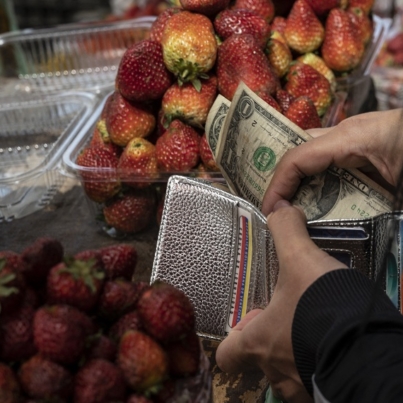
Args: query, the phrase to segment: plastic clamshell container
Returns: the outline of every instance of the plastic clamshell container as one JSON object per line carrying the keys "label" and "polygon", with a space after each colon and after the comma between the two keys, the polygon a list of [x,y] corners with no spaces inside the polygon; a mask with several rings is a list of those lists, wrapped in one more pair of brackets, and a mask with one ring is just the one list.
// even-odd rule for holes
{"label": "plastic clamshell container", "polygon": [[63,185],[64,178],[57,167],[67,146],[77,134],[84,122],[88,120],[98,100],[95,94],[76,92],[66,92],[53,95],[41,95],[25,97],[18,100],[14,99],[9,103],[0,103],[0,222],[20,218],[40,209],[50,201],[58,189]]}
{"label": "plastic clamshell container", "polygon": [[151,16],[122,21],[63,25],[56,28],[17,31],[0,35],[0,82],[7,92],[46,92],[75,89],[80,90],[98,90],[114,82],[119,63],[126,49],[133,44],[147,37],[152,23],[156,17]]}

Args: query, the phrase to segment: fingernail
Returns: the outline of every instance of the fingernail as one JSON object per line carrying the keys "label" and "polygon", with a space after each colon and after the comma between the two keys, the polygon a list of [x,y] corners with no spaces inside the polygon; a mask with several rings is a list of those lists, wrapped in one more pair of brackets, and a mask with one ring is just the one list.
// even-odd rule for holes
{"label": "fingernail", "polygon": [[281,208],[286,207],[290,207],[291,205],[291,203],[289,201],[285,200],[281,200],[277,201],[273,208],[273,212],[274,212]]}

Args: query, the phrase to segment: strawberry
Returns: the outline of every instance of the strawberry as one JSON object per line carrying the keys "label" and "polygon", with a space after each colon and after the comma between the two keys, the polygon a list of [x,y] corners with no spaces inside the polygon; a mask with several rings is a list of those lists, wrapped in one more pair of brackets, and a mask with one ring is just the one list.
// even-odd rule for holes
{"label": "strawberry", "polygon": [[112,141],[114,143],[120,146],[125,147],[131,139],[140,137],[143,138],[151,134],[155,127],[156,122],[154,114],[151,111],[144,103],[135,103],[125,99],[118,91],[115,91],[112,99],[108,108],[108,112],[105,117],[106,127]]}
{"label": "strawberry", "polygon": [[279,89],[275,94],[275,98],[277,101],[282,113],[284,113],[288,110],[290,103],[296,98],[293,96],[283,89]]}
{"label": "strawberry", "polygon": [[277,76],[281,78],[286,74],[289,68],[290,64],[292,60],[292,55],[288,45],[275,38],[276,37],[272,35],[268,41],[264,50],[273,69]]}
{"label": "strawberry", "polygon": [[234,34],[242,34],[240,33],[250,34],[255,37],[260,46],[264,48],[270,36],[270,25],[263,17],[248,9],[239,9],[235,8],[233,9],[226,9],[220,12],[214,19],[214,27],[221,40],[224,40]]}
{"label": "strawberry", "polygon": [[272,32],[275,31],[279,33],[283,36],[284,36],[286,24],[286,18],[281,16],[275,16],[271,24],[271,30]]}
{"label": "strawberry", "polygon": [[142,330],[143,328],[141,320],[137,311],[135,310],[128,313],[119,318],[111,327],[109,331],[109,337],[113,340],[119,343],[122,337],[127,331],[132,330]]}
{"label": "strawberry", "polygon": [[165,65],[177,78],[179,83],[190,82],[194,84],[196,89],[200,89],[200,83],[199,78],[207,78],[207,74],[213,67],[216,61],[217,49],[217,44],[214,29],[212,23],[209,18],[201,14],[193,13],[188,11],[184,11],[173,15],[167,22],[161,40]]}
{"label": "strawberry", "polygon": [[284,87],[286,91],[296,98],[300,96],[308,96],[314,103],[319,115],[322,117],[331,104],[333,96],[329,82],[323,75],[307,64],[298,61],[291,66],[286,77],[287,82]]}
{"label": "strawberry", "polygon": [[105,119],[100,118],[97,122],[92,135],[89,147],[97,147],[109,149],[118,159],[122,151],[121,147],[111,141],[110,137],[108,132],[107,132]]}
{"label": "strawberry", "polygon": [[315,106],[310,98],[306,96],[302,96],[297,98],[292,102],[287,110],[284,114],[287,118],[304,130],[307,130],[313,128],[318,128],[322,127],[322,123],[318,114]]}
{"label": "strawberry", "polygon": [[106,279],[114,279],[118,277],[124,278],[128,280],[131,280],[133,276],[137,262],[137,251],[134,245],[122,243],[103,247],[99,250],[104,268]]}
{"label": "strawberry", "polygon": [[180,0],[180,4],[182,5],[183,9],[191,12],[196,13],[202,14],[212,18],[218,13],[222,10],[226,9],[229,6],[230,0]]}
{"label": "strawberry", "polygon": [[349,7],[358,7],[362,9],[367,15],[370,14],[371,11],[374,4],[375,0],[349,0],[349,4],[348,2]]}
{"label": "strawberry", "polygon": [[313,53],[307,53],[297,58],[297,60],[309,65],[326,77],[330,85],[333,92],[336,90],[336,78],[334,73],[327,65],[323,59],[319,56]]}
{"label": "strawberry", "polygon": [[262,17],[269,23],[271,22],[275,14],[274,4],[272,0],[236,0],[233,7],[237,9],[245,9],[250,10],[254,12]]}
{"label": "strawberry", "polygon": [[92,339],[85,353],[86,362],[93,359],[102,359],[107,360],[112,362],[115,360],[117,352],[117,346],[110,338],[103,334],[96,334]]}
{"label": "strawberry", "polygon": [[294,4],[287,18],[284,35],[290,48],[301,54],[303,53],[312,52],[319,49],[323,41],[325,32],[323,25],[313,11],[311,7],[306,0],[297,0]]}
{"label": "strawberry", "polygon": [[162,47],[160,42],[151,40],[143,40],[136,43],[127,49],[121,58],[116,77],[116,87],[123,97],[134,102],[142,102],[160,99],[164,93],[173,82],[173,76],[166,68],[164,64],[162,52]]}
{"label": "strawberry", "polygon": [[78,371],[75,378],[74,393],[74,403],[107,403],[113,401],[123,401],[126,396],[126,384],[122,372],[118,366],[106,360],[100,359],[96,359],[88,362]]}
{"label": "strawberry", "polygon": [[161,42],[163,31],[167,22],[170,18],[173,15],[182,11],[181,7],[171,6],[159,14],[152,24],[150,29],[149,38],[151,40]]}
{"label": "strawberry", "polygon": [[140,317],[147,332],[157,340],[166,343],[178,340],[194,330],[195,322],[195,315],[193,305],[183,291],[169,284],[159,281],[153,283],[151,287],[143,293],[138,303],[137,307]]}
{"label": "strawberry", "polygon": [[348,12],[341,9],[332,9],[327,17],[325,28],[325,37],[322,48],[322,56],[326,64],[333,70],[340,73],[349,71],[358,66],[363,56],[364,50],[364,45],[361,39],[360,33],[349,17]]}
{"label": "strawberry", "polygon": [[280,106],[274,97],[268,94],[264,94],[261,94],[261,99],[262,99],[268,104],[279,112],[281,113],[282,111]]}
{"label": "strawberry", "polygon": [[137,191],[133,189],[122,194],[108,201],[103,209],[103,212],[106,223],[117,231],[124,233],[136,233],[145,229],[150,223],[154,213],[155,203],[155,195],[150,191],[146,191],[146,189]]}
{"label": "strawberry", "polygon": [[49,302],[55,304],[68,304],[88,313],[92,311],[97,303],[102,290],[105,274],[102,266],[97,262],[96,257],[88,260],[78,254],[76,257],[53,267],[48,275],[47,284],[47,297]]}
{"label": "strawberry", "polygon": [[168,366],[167,357],[161,346],[148,335],[140,331],[130,330],[125,333],[121,339],[119,347],[117,361],[119,366],[122,370],[125,378],[129,385],[137,392],[142,392],[152,387],[160,384],[168,376]]}
{"label": "strawberry", "polygon": [[58,363],[67,365],[77,363],[82,356],[85,346],[85,340],[90,334],[93,326],[89,317],[72,306],[64,305],[55,305],[51,306],[43,306],[36,311],[33,322],[34,342],[40,354],[49,359]]}
{"label": "strawberry", "polygon": [[311,7],[314,12],[317,16],[323,16],[327,14],[331,9],[339,7],[345,8],[347,4],[347,0],[306,0],[307,2]]}
{"label": "strawberry", "polygon": [[204,133],[200,139],[200,156],[203,163],[207,170],[211,171],[215,171],[218,172],[219,170],[210,147],[208,143],[206,134]]}
{"label": "strawberry", "polygon": [[157,140],[156,149],[156,154],[159,168],[164,171],[178,171],[187,172],[191,169],[196,166],[199,160],[199,145],[200,139],[198,133],[190,126],[175,118],[170,124],[165,133]]}
{"label": "strawberry", "polygon": [[386,46],[387,51],[392,53],[396,53],[402,51],[403,51],[403,32],[400,32],[392,37],[387,43]]}
{"label": "strawberry", "polygon": [[362,38],[364,45],[367,45],[372,37],[373,31],[373,22],[371,18],[359,7],[349,7],[347,10],[349,16],[352,22],[356,27]]}
{"label": "strawberry", "polygon": [[22,364],[19,370],[18,375],[21,385],[25,392],[30,398],[37,399],[42,399],[47,401],[64,402],[68,402],[71,395],[71,391],[73,386],[73,377],[69,371],[62,366],[39,355],[35,355],[27,361]]}
{"label": "strawberry", "polygon": [[180,85],[175,83],[167,90],[162,99],[162,109],[166,126],[175,119],[179,119],[192,126],[200,128],[204,128],[208,113],[215,100],[217,92],[217,77],[213,76],[206,80],[201,80],[201,86],[198,92],[191,83],[187,83]]}
{"label": "strawberry", "polygon": [[83,180],[83,187],[86,194],[93,201],[101,203],[105,201],[120,191],[121,184],[116,174],[116,170],[118,163],[118,158],[114,152],[103,147],[86,147],[81,151],[76,160],[76,164],[82,167],[79,171]]}
{"label": "strawberry", "polygon": [[263,93],[273,94],[279,86],[278,78],[272,69],[266,56],[253,36],[248,34],[231,35],[220,46],[218,51],[217,68],[218,88],[220,93],[226,98],[231,101],[240,82],[242,81],[253,91],[259,96]]}
{"label": "strawberry", "polygon": [[156,152],[156,148],[152,143],[145,139],[136,137],[136,138],[131,139],[123,151],[118,163],[119,174],[122,181],[128,185],[137,188],[143,188],[150,185],[149,179],[156,178],[158,174],[158,170]]}
{"label": "strawberry", "polygon": [[21,403],[22,397],[21,390],[16,376],[13,370],[8,366],[3,363],[0,363],[0,401],[3,403]]}
{"label": "strawberry", "polygon": [[21,254],[22,259],[25,261],[29,268],[23,273],[30,285],[40,286],[45,284],[47,276],[51,268],[62,261],[64,253],[64,248],[60,241],[54,238],[46,237],[40,237],[23,250]]}

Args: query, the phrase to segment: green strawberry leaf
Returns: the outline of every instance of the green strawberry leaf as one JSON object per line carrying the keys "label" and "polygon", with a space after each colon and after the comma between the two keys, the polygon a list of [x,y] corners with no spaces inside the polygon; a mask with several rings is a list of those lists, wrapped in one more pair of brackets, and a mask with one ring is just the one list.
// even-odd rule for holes
{"label": "green strawberry leaf", "polygon": [[195,89],[196,89],[196,91],[200,92],[201,90],[201,81],[198,79],[194,79],[193,81],[192,79],[192,84]]}

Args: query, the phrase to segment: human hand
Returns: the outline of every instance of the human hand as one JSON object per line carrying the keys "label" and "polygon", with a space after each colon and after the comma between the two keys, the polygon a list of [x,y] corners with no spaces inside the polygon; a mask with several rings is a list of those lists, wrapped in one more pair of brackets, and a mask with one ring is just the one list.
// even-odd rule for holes
{"label": "human hand", "polygon": [[401,129],[403,122],[403,109],[397,109],[379,112],[373,112],[354,116],[344,120],[335,127],[323,129],[313,129],[308,132],[315,138],[289,151],[280,160],[263,200],[262,211],[265,216],[272,211],[273,207],[278,200],[285,199],[290,200],[304,177],[313,175],[324,171],[331,165],[343,168],[357,168],[386,188],[391,191],[397,184],[403,164],[403,158],[401,150],[403,149],[403,137],[401,133]]}
{"label": "human hand", "polygon": [[345,267],[344,265],[317,247],[308,235],[304,213],[299,208],[291,206],[289,202],[281,200],[274,207],[274,211],[268,218],[268,226],[273,238],[279,263],[279,275],[273,296],[268,306],[263,310],[253,310],[248,313],[219,345],[216,355],[217,364],[224,372],[241,372],[248,369],[259,368],[264,372],[269,381],[275,396],[289,403],[307,403],[313,401],[301,381],[295,365],[292,346],[291,333],[293,317],[298,301],[306,289],[319,277],[329,271]]}

